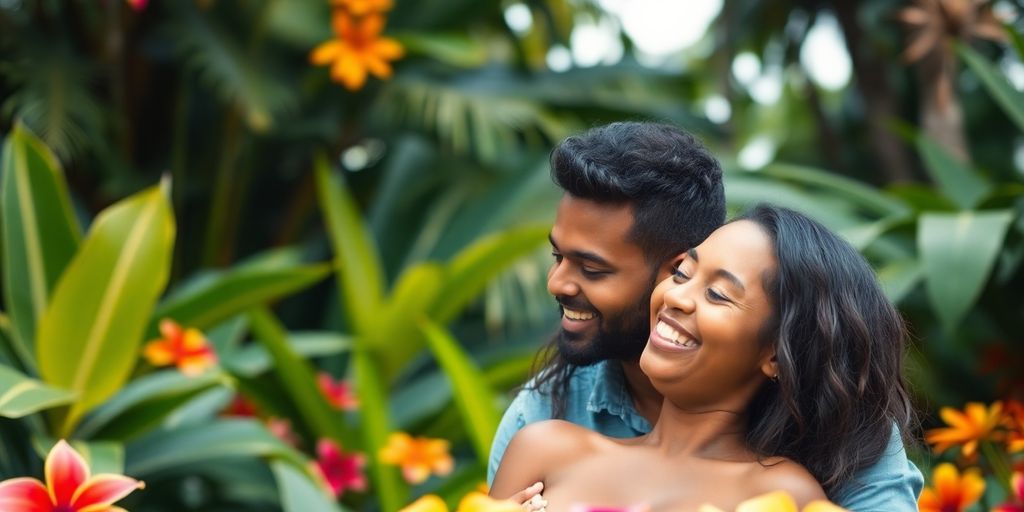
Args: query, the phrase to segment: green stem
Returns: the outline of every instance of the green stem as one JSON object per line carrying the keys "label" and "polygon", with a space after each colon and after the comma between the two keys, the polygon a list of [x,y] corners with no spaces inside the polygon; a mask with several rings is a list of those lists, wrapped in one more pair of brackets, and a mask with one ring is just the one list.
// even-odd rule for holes
{"label": "green stem", "polygon": [[211,199],[207,233],[203,253],[203,266],[210,267],[222,265],[231,259],[233,239],[228,235],[232,232],[228,225],[231,217],[230,210],[233,206],[235,187],[234,179],[241,143],[240,115],[236,107],[230,107],[225,122],[221,158],[217,168],[213,195]]}
{"label": "green stem", "polygon": [[1007,493],[1010,493],[1010,480],[1012,471],[1004,453],[997,449],[992,442],[981,442],[981,450],[989,464],[998,481]]}

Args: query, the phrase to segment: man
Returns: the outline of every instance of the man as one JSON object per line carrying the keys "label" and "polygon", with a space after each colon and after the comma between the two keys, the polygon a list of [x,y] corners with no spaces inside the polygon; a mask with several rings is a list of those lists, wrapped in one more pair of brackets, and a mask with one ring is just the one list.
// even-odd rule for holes
{"label": "man", "polygon": [[[488,471],[489,483],[512,436],[528,423],[554,418],[564,419],[612,437],[635,437],[649,432],[663,400],[640,369],[638,361],[649,335],[649,297],[655,284],[666,277],[676,256],[697,245],[724,221],[725,207],[721,169],[715,158],[691,135],[670,125],[629,122],[607,125],[567,139],[554,149],[551,156],[552,179],[564,192],[550,236],[554,261],[548,276],[548,288],[559,304],[563,315],[559,332],[547,347],[548,365],[519,393],[505,413],[492,446]],[[899,435],[895,431],[885,455],[873,466],[861,471],[855,480],[830,498],[853,511],[914,511],[923,482],[921,474],[907,458]],[[524,502],[542,489],[536,484],[515,497]]]}

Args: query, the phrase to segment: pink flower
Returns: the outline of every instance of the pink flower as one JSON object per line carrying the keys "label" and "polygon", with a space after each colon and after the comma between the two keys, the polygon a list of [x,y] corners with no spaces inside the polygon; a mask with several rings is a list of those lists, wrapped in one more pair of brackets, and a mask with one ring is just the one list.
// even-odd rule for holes
{"label": "pink flower", "polygon": [[1011,497],[1012,501],[1002,504],[994,508],[992,512],[1024,512],[1024,473],[1016,472],[1012,474],[1011,483]]}
{"label": "pink flower", "polygon": [[318,382],[320,389],[324,396],[331,405],[338,409],[349,411],[355,410],[358,406],[358,400],[352,390],[350,385],[344,380],[339,380],[335,381],[329,374],[322,372],[318,374]]}
{"label": "pink flower", "polygon": [[341,496],[345,490],[364,491],[367,485],[366,476],[362,473],[366,460],[362,453],[345,454],[335,442],[325,439],[318,441],[317,450],[318,458],[316,466],[326,482],[331,492],[336,498]]}
{"label": "pink flower", "polygon": [[0,483],[0,510],[24,512],[105,512],[122,510],[111,505],[137,489],[144,489],[144,483],[126,476],[113,474],[100,474],[90,477],[90,471],[84,459],[64,440],[60,440],[48,453],[44,466],[46,485],[36,479],[25,477],[10,479]]}
{"label": "pink flower", "polygon": [[288,445],[294,447],[298,447],[299,443],[299,438],[292,428],[291,422],[288,419],[272,417],[266,420],[266,426],[270,433]]}
{"label": "pink flower", "polygon": [[139,12],[145,9],[148,3],[148,0],[126,0],[128,4],[134,11]]}

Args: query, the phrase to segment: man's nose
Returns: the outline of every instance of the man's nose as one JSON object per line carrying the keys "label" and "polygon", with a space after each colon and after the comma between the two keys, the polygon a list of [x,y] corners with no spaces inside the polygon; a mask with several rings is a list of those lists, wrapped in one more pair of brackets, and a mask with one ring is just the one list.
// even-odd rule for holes
{"label": "man's nose", "polygon": [[550,294],[554,296],[574,296],[578,294],[580,290],[578,285],[571,275],[570,263],[565,258],[561,261],[555,262],[549,271],[547,283],[547,288]]}

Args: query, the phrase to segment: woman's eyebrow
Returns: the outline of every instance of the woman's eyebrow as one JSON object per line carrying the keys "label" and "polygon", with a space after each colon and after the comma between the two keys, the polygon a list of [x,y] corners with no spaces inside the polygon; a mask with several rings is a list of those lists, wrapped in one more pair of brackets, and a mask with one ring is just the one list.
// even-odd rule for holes
{"label": "woman's eyebrow", "polygon": [[[723,278],[729,281],[742,291],[745,291],[745,287],[742,281],[734,274],[724,269],[719,269],[714,272],[715,275]],[[687,251],[688,256],[696,262],[699,262],[698,254],[695,248],[692,248]]]}

